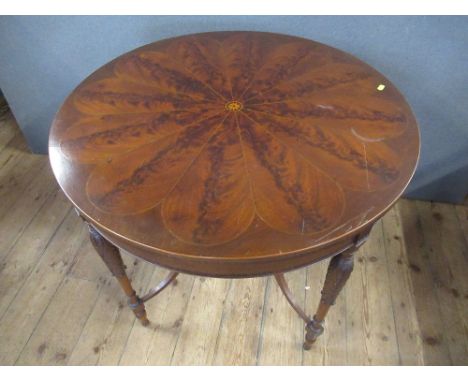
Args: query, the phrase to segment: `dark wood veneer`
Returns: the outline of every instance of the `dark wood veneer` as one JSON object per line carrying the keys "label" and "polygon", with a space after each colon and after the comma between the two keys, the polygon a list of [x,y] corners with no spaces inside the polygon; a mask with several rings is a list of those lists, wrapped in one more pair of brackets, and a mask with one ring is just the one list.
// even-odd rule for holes
{"label": "dark wood veneer", "polygon": [[271,257],[287,258],[291,253],[305,251],[310,253],[340,237],[351,236],[373,221],[396,200],[412,176],[418,155],[418,133],[415,120],[407,103],[390,81],[363,62],[339,50],[311,41],[290,36],[253,32],[226,32],[185,36],[153,43],[121,56],[92,74],[68,98],[53,123],[50,140],[51,162],[60,184],[81,213],[106,233],[148,252],[146,258],[157,263],[161,253],[170,253],[181,270],[189,254],[191,262],[204,258],[217,260]]}

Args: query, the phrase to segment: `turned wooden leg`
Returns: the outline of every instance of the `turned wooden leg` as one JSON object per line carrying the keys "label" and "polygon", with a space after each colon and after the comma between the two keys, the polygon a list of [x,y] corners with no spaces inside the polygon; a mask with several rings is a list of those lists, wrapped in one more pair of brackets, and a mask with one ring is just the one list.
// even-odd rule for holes
{"label": "turned wooden leg", "polygon": [[331,305],[333,305],[339,293],[345,284],[353,269],[353,254],[354,250],[348,250],[332,258],[328,268],[320,302],[317,311],[312,320],[307,323],[305,341],[303,346],[305,350],[309,350],[318,337],[324,332],[323,322]]}
{"label": "turned wooden leg", "polygon": [[125,267],[118,248],[107,240],[92,226],[88,224],[90,235],[90,239],[95,249],[110,271],[117,279],[128,298],[128,304],[136,316],[144,326],[148,326],[149,322],[143,301],[137,296],[125,271]]}

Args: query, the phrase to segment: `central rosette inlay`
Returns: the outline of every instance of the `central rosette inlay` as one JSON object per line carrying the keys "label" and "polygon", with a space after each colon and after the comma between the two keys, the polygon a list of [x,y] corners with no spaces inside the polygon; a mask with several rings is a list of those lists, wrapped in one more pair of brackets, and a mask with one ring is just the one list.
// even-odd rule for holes
{"label": "central rosette inlay", "polygon": [[[119,59],[98,76],[83,83],[67,104],[73,111],[73,125],[60,130],[60,148],[65,157],[83,165],[80,187],[86,187],[89,208],[95,208],[106,214],[107,221],[135,222],[138,214],[154,217],[158,229],[165,228],[170,235],[190,245],[219,245],[236,239],[251,228],[270,238],[275,237],[268,230],[296,236],[299,244],[303,235],[330,238],[357,227],[378,210],[384,199],[400,189],[400,154],[409,148],[400,137],[413,121],[407,118],[404,100],[389,86],[377,93],[386,80],[358,61],[322,45],[290,37],[273,38],[270,34],[233,33],[179,38],[136,51]],[[347,205],[347,192],[360,193],[363,206],[368,194],[392,186],[396,187],[380,198],[372,196],[374,205],[361,216],[359,206]],[[157,231],[152,244],[173,247],[162,232]],[[139,234],[137,227],[128,230],[147,243],[150,235]]]}
{"label": "central rosette inlay", "polygon": [[243,104],[238,101],[230,101],[225,104],[225,109],[229,111],[239,111],[241,110],[243,106],[241,105]]}

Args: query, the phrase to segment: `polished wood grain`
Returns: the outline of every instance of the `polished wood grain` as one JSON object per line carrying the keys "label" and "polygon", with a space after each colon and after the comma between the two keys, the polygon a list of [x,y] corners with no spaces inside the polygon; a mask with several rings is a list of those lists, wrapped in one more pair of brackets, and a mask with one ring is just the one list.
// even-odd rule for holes
{"label": "polished wood grain", "polygon": [[59,184],[84,218],[97,228],[107,240],[151,262],[185,273],[224,277],[243,277],[284,272],[342,252],[396,201],[413,175],[419,152],[419,139],[416,121],[404,98],[388,79],[365,63],[346,53],[316,42],[292,36],[255,32],[213,32],[175,38],[152,43],[121,56],[99,69],[79,85],[66,100],[55,118],[50,135],[50,160]]}

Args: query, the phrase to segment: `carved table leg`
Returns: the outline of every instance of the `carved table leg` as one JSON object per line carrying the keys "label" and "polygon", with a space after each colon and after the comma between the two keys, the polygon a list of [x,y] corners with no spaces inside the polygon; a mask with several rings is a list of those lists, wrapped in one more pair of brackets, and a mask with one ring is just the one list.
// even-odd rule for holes
{"label": "carved table leg", "polygon": [[125,271],[125,267],[118,248],[107,240],[92,226],[88,224],[90,235],[90,239],[95,249],[110,271],[117,279],[128,298],[128,305],[133,311],[135,315],[140,321],[146,327],[149,323],[143,301],[137,296]]}
{"label": "carved table leg", "polygon": [[353,269],[353,253],[356,248],[353,248],[333,257],[330,262],[327,272],[325,282],[322,291],[321,299],[316,313],[311,321],[307,323],[305,341],[303,346],[305,350],[309,350],[318,337],[324,332],[323,322],[331,305],[335,303],[336,298],[348,279]]}
{"label": "carved table leg", "polygon": [[275,278],[287,300],[292,307],[306,323],[306,330],[305,341],[302,348],[309,350],[318,337],[324,332],[323,323],[330,307],[334,304],[337,297],[350,275],[353,269],[353,254],[366,240],[368,232],[363,236],[358,237],[353,245],[341,253],[332,258],[328,268],[320,302],[316,313],[312,319],[308,316],[298,304],[294,300],[291,292],[287,285],[284,274],[275,274]]}

